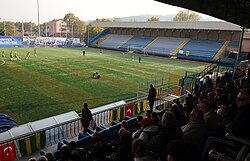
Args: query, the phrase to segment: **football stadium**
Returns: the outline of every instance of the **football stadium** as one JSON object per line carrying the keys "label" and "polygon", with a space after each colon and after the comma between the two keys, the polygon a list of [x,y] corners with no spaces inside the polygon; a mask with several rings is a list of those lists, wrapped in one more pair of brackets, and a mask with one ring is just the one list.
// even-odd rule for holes
{"label": "football stadium", "polygon": [[[249,76],[250,68],[250,34],[247,29],[250,25],[245,16],[248,8],[246,2],[237,4],[238,8],[230,11],[216,3],[214,6],[207,2],[215,11],[195,5],[181,3],[182,1],[165,1],[163,3],[184,7],[219,18],[226,21],[184,21],[113,22],[104,22],[96,21],[91,23],[91,27],[104,29],[91,37],[86,31],[85,38],[73,34],[69,37],[70,28],[65,27],[65,33],[62,32],[62,24],[59,35],[47,36],[13,36],[4,34],[0,36],[0,50],[1,54],[0,73],[0,161],[25,160],[59,160],[92,161],[96,160],[111,161],[149,160],[156,161],[195,161],[216,160],[229,161],[233,160],[242,161],[250,160],[250,130],[248,126],[250,110],[250,80]],[[226,14],[219,14],[218,8],[222,9]],[[63,20],[54,20],[50,23],[56,23]],[[236,6],[232,1],[228,6]]]}

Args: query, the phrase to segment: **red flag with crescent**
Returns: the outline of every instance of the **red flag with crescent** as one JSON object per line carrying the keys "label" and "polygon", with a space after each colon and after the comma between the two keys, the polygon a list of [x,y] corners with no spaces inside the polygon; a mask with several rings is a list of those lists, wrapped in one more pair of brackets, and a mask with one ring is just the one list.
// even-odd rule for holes
{"label": "red flag with crescent", "polygon": [[10,143],[5,144],[1,146],[0,147],[0,161],[11,161],[16,159],[15,145],[14,142],[10,142]]}
{"label": "red flag with crescent", "polygon": [[125,109],[125,116],[133,116],[134,114],[134,104],[130,104],[126,106]]}

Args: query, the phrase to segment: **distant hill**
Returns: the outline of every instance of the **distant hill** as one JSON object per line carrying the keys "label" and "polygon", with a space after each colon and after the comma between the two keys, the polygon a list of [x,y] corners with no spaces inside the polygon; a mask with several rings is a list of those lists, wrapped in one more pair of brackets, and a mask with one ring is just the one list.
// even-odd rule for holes
{"label": "distant hill", "polygon": [[[161,22],[162,21],[172,21],[174,17],[177,14],[163,15],[151,15],[145,14],[147,15],[141,15],[125,17],[109,18],[107,19],[110,19],[112,21],[115,19],[122,22],[144,21],[144,22],[148,20],[149,19],[154,16],[155,17],[159,18]],[[221,21],[221,20],[214,18],[210,16],[200,14],[201,16],[200,22],[201,21]],[[87,21],[88,22],[86,23],[91,22],[95,20],[91,20]]]}

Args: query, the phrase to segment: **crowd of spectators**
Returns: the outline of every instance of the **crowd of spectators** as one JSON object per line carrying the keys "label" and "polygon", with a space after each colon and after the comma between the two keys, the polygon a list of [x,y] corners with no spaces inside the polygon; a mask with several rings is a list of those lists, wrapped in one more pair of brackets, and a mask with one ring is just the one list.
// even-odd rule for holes
{"label": "crowd of spectators", "polygon": [[[120,131],[114,131],[112,141],[108,142],[97,133],[94,134],[91,143],[91,151],[86,151],[80,147],[76,147],[75,142],[62,146],[61,151],[61,161],[135,161],[202,161],[207,159],[207,154],[210,149],[215,149],[219,147],[223,151],[222,144],[218,143],[210,144],[214,141],[221,140],[227,141],[225,134],[229,132],[236,136],[250,139],[250,129],[248,124],[250,121],[250,83],[249,78],[250,74],[248,73],[242,77],[235,76],[236,79],[232,80],[230,73],[225,73],[216,83],[208,77],[205,78],[200,87],[197,87],[194,93],[186,95],[185,104],[181,104],[179,100],[174,101],[170,109],[165,109],[157,112],[149,110],[146,116],[138,116],[136,124],[132,127],[129,127],[126,121],[122,121],[122,125]],[[50,153],[36,160],[53,160],[53,154]],[[235,71],[241,74],[243,72]]]}

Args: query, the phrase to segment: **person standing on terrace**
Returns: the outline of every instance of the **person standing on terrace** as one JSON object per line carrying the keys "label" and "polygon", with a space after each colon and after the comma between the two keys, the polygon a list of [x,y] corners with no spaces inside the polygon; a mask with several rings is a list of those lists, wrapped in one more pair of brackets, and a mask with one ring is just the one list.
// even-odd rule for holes
{"label": "person standing on terrace", "polygon": [[88,109],[88,104],[86,103],[85,102],[83,106],[84,106],[82,110],[82,115],[81,122],[83,126],[84,130],[84,132],[87,132],[89,127],[89,125],[92,119],[92,114],[89,108]]}

